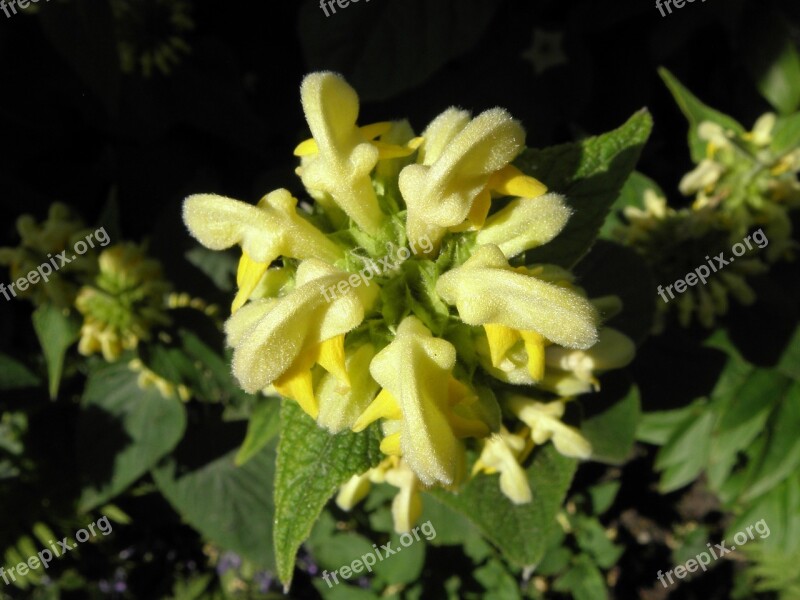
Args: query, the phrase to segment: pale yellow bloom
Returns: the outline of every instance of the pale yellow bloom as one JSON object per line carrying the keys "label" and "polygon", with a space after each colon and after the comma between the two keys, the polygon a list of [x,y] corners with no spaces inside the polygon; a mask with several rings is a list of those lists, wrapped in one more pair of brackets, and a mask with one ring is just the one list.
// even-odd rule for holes
{"label": "pale yellow bloom", "polygon": [[574,428],[564,424],[561,419],[565,411],[565,403],[560,400],[549,402],[542,402],[519,396],[510,396],[507,402],[510,410],[531,429],[530,435],[533,442],[539,445],[552,441],[557,451],[566,456],[582,459],[588,459],[592,453],[591,444]]}

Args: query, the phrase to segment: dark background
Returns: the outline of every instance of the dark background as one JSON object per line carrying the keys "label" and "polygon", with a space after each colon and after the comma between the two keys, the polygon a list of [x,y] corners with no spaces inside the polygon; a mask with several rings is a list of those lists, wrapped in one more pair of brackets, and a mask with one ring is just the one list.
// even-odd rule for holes
{"label": "dark background", "polygon": [[[4,150],[0,164],[0,246],[18,244],[14,220],[24,212],[43,220],[51,203],[61,200],[76,208],[89,224],[105,225],[100,216],[114,197],[122,230],[111,237],[147,241],[179,288],[226,304],[231,298],[217,298],[211,284],[188,278],[184,251],[193,245],[180,220],[181,200],[190,193],[215,192],[252,202],[280,186],[302,195],[292,148],[308,136],[298,97],[303,74],[316,69],[340,70],[362,95],[361,124],[406,116],[418,133],[442,110],[455,104],[476,113],[493,106],[505,106],[528,130],[528,146],[547,146],[610,130],[645,105],[652,112],[656,125],[638,168],[661,184],[673,204],[680,205],[677,182],[692,167],[686,144],[687,124],[655,70],[664,65],[706,103],[740,120],[747,128],[770,107],[756,91],[754,60],[765,41],[759,32],[767,21],[778,18],[800,42],[800,4],[795,0],[697,0],[663,18],[651,0],[536,0],[362,0],[326,18],[316,2],[249,0],[222,2],[202,0],[190,4],[196,28],[182,36],[193,50],[167,75],[121,74],[117,59],[118,30],[106,0],[40,0],[36,14],[0,15],[0,131]],[[38,350],[38,341],[30,335],[29,304],[0,300],[1,348]],[[128,1],[142,18],[126,30],[145,46],[172,34],[158,0]],[[657,348],[643,351],[639,362],[664,391],[691,384],[682,379],[712,379],[715,373],[664,368]],[[626,495],[652,504],[649,512],[669,514],[671,498],[641,497],[641,481],[655,477],[647,461],[631,465]],[[538,72],[526,56],[540,40],[559,40],[566,61]],[[663,357],[685,354],[687,363],[695,360],[680,337]],[[651,581],[655,569],[630,561],[642,570],[627,577]],[[719,588],[719,579],[708,577],[700,585]],[[0,282],[11,279],[5,269],[0,269]]]}

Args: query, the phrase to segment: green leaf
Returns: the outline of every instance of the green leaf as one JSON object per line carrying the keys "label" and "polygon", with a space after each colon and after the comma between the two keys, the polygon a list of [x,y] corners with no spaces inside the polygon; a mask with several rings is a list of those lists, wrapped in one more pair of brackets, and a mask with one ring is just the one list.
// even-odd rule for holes
{"label": "green leaf", "polygon": [[38,386],[40,382],[39,378],[27,369],[25,365],[9,356],[5,354],[0,354],[0,390],[7,390],[27,388]]}
{"label": "green leaf", "polygon": [[[779,400],[779,405],[772,417],[768,433],[769,440],[764,453],[760,460],[751,462],[751,477],[740,500],[746,503],[767,491],[795,472],[800,464],[800,438],[797,433],[800,429],[800,383],[794,381]],[[747,401],[756,401],[751,398],[743,397]]]}
{"label": "green leaf", "polygon": [[309,71],[331,70],[341,73],[358,92],[362,100],[383,100],[416,87],[452,60],[468,51],[482,38],[497,11],[498,3],[478,0],[441,0],[434,2],[423,0],[406,0],[402,2],[363,2],[328,7],[328,17],[316,0],[309,0],[301,6],[299,17],[300,38]]}
{"label": "green leaf", "polygon": [[616,498],[621,486],[621,481],[609,481],[594,485],[588,489],[592,507],[592,513],[596,515],[601,515],[611,508]]}
{"label": "green leaf", "polygon": [[741,381],[740,385],[726,388],[724,393],[717,392],[719,385],[712,395],[714,413],[718,415],[712,436],[709,460],[709,482],[712,488],[720,486],[736,462],[740,451],[748,447],[756,437],[764,433],[764,427],[776,401],[785,394],[788,383],[787,379],[776,375],[773,371],[761,369],[752,369],[746,378]]}
{"label": "green leaf", "polygon": [[635,114],[619,128],[606,134],[588,138],[578,143],[565,144],[545,149],[528,149],[517,159],[516,164],[521,170],[545,183],[551,191],[563,194],[574,213],[564,229],[553,241],[526,253],[526,263],[550,263],[572,268],[590,249],[623,185],[633,171],[652,128],[652,119],[648,111],[644,109]]}
{"label": "green leaf", "polygon": [[624,546],[614,544],[609,538],[605,529],[597,518],[579,514],[573,518],[574,532],[577,543],[581,550],[589,554],[596,565],[604,569],[609,569],[616,564],[624,551]]}
{"label": "green leaf", "polygon": [[568,571],[554,582],[553,589],[558,592],[569,593],[574,600],[601,600],[608,597],[608,592],[603,575],[588,555],[580,555],[575,560]]}
{"label": "green leaf", "polygon": [[800,144],[800,112],[787,117],[779,117],[776,121],[773,131],[773,139],[770,148],[775,155],[781,156],[797,148]]}
{"label": "green leaf", "polygon": [[797,327],[791,340],[784,351],[776,368],[780,372],[796,381],[800,381],[800,327]]}
{"label": "green leaf", "polygon": [[82,466],[81,471],[88,479],[83,489],[79,504],[81,511],[89,511],[123,491],[151,468],[177,445],[183,435],[186,425],[185,406],[176,398],[165,398],[153,387],[143,390],[137,384],[138,375],[121,362],[103,367],[90,375],[82,400],[82,409],[78,423],[78,456]]}
{"label": "green leaf", "polygon": [[483,565],[474,571],[474,578],[481,584],[485,590],[480,597],[485,600],[521,600],[520,587],[516,579],[503,562],[496,558],[492,558]]}
{"label": "green leaf", "polygon": [[415,539],[405,547],[400,541],[400,536],[393,532],[390,537],[391,548],[399,552],[403,551],[403,556],[386,557],[386,560],[381,560],[373,567],[377,577],[387,585],[409,584],[419,579],[425,563],[425,550],[427,541],[424,535],[417,532],[420,537],[419,542]]}
{"label": "green leaf", "polygon": [[279,402],[274,398],[258,398],[249,422],[246,437],[236,456],[235,462],[237,466],[242,466],[256,454],[270,441],[278,434],[280,423],[280,409]]}
{"label": "green leaf", "polygon": [[637,427],[636,438],[639,441],[659,446],[665,445],[684,425],[693,420],[707,410],[707,403],[703,401],[697,401],[683,408],[667,411],[656,411],[643,414]]}
{"label": "green leaf", "polygon": [[763,97],[780,113],[787,114],[797,110],[800,105],[800,58],[785,17],[773,11],[751,27],[746,38],[749,42],[749,51],[745,52],[745,65]]}
{"label": "green leaf", "polygon": [[639,389],[634,385],[629,385],[627,389],[618,385],[614,389],[606,390],[607,381],[603,381],[603,392],[580,400],[582,406],[591,414],[581,422],[581,433],[592,444],[592,460],[612,464],[622,464],[632,453],[636,430],[641,412]]}
{"label": "green leaf", "polygon": [[281,409],[281,434],[278,448],[275,484],[275,520],[274,537],[278,576],[287,588],[291,585],[296,554],[300,545],[308,536],[321,511],[337,489],[354,475],[362,473],[377,465],[381,460],[379,431],[375,425],[360,434],[344,432],[334,436],[322,429],[291,400],[284,400]]}
{"label": "green leaf", "polygon": [[64,359],[67,349],[79,338],[80,324],[68,311],[59,309],[51,305],[43,305],[33,312],[32,317],[33,325],[41,346],[47,363],[49,382],[49,392],[51,399],[55,399],[57,396],[63,369]]}
{"label": "green leaf", "polygon": [[712,411],[707,411],[698,418],[688,423],[677,432],[658,453],[655,465],[656,470],[663,471],[659,485],[659,492],[668,493],[686,485],[696,478],[706,466],[710,450],[711,438],[711,433],[714,423],[714,415]]}
{"label": "green leaf", "polygon": [[464,545],[468,541],[480,536],[479,531],[467,518],[441,502],[431,495],[426,495],[423,505],[423,512],[419,522],[430,522],[435,525],[436,536],[429,542],[433,545],[437,546],[448,545]]}
{"label": "green leaf", "polygon": [[264,447],[242,467],[237,467],[234,462],[237,444],[243,433],[243,422],[221,423],[219,412],[203,416],[199,421],[195,421],[173,454],[151,472],[159,489],[174,508],[189,524],[216,543],[245,557],[257,568],[274,569],[272,537],[274,515],[273,486],[275,467],[275,441]]}
{"label": "green leaf", "polygon": [[527,470],[528,479],[533,498],[531,502],[523,505],[514,505],[500,490],[497,475],[481,475],[472,479],[456,494],[436,489],[428,492],[438,500],[466,517],[494,544],[501,550],[508,560],[520,566],[536,565],[541,559],[548,545],[547,535],[562,504],[576,468],[577,462],[560,454],[549,444],[536,450],[532,461]]}
{"label": "green leaf", "polygon": [[682,112],[690,123],[689,136],[689,143],[692,159],[696,164],[706,157],[706,149],[707,143],[699,138],[697,130],[700,123],[704,121],[709,121],[719,124],[724,128],[740,134],[745,132],[744,127],[731,117],[706,105],[695,96],[686,88],[666,68],[659,68],[659,74],[669,89]]}
{"label": "green leaf", "polygon": [[234,290],[234,285],[237,268],[237,259],[229,253],[225,252],[213,251],[199,245],[186,251],[185,256],[186,260],[197,268],[213,281],[215,286],[221,291],[230,292]]}

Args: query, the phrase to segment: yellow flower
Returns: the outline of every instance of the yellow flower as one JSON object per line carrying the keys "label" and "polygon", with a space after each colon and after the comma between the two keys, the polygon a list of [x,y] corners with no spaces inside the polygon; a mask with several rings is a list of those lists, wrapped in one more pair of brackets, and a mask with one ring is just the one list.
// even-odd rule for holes
{"label": "yellow flower", "polygon": [[553,342],[569,348],[588,348],[596,342],[598,314],[589,301],[573,290],[541,280],[525,269],[515,270],[508,263],[500,248],[494,245],[481,246],[462,266],[441,275],[435,289],[445,302],[456,306],[462,321],[473,326],[495,324],[519,331],[532,331]]}
{"label": "yellow flower", "polygon": [[548,367],[548,376],[543,384],[562,396],[569,396],[600,389],[596,375],[608,370],[623,368],[631,362],[635,355],[635,345],[627,336],[612,328],[605,327],[600,329],[597,343],[587,350],[578,350],[552,346],[548,347],[545,352],[545,363]]}
{"label": "yellow flower", "polygon": [[395,532],[401,534],[409,531],[420,518],[422,511],[422,501],[420,493],[420,483],[415,474],[403,460],[393,456],[386,459],[377,467],[359,475],[355,475],[339,489],[335,502],[342,510],[349,511],[368,495],[372,483],[387,483],[399,489],[392,502],[392,512]]}
{"label": "yellow flower", "polygon": [[[192,234],[207,247],[221,250],[238,244],[243,249],[237,276],[238,291],[225,330],[233,355],[233,373],[246,392],[278,393],[297,402],[322,427],[334,434],[348,428],[358,432],[379,421],[383,436],[380,449],[388,457],[378,468],[354,477],[342,487],[336,501],[347,510],[367,494],[370,482],[385,481],[400,488],[392,506],[397,531],[407,531],[421,514],[420,488],[439,486],[455,489],[466,475],[466,445],[500,432],[486,444],[480,470],[501,470],[501,485],[516,502],[526,500],[518,465],[528,451],[503,427],[501,407],[489,382],[526,372],[516,383],[543,389],[548,375],[545,355],[550,347],[586,351],[597,341],[598,314],[567,270],[548,265],[510,266],[523,252],[549,242],[561,232],[572,213],[565,199],[510,164],[525,144],[523,128],[502,109],[489,110],[473,119],[467,112],[451,108],[435,119],[419,139],[405,120],[358,127],[359,102],[356,93],[339,75],[317,72],[306,77],[301,88],[302,103],[312,136],[294,150],[302,160],[298,172],[309,195],[317,201],[312,215],[297,210],[297,201],[284,189],[269,194],[256,206],[215,195],[190,196],[184,205],[184,219]],[[508,198],[502,209],[492,211],[492,196]],[[553,425],[559,443],[569,434]],[[478,349],[466,347],[474,339]]]}
{"label": "yellow flower", "polygon": [[452,405],[464,401],[462,388],[453,382],[452,372],[456,359],[456,348],[445,340],[433,337],[428,329],[415,317],[407,317],[398,328],[395,339],[374,358],[370,366],[371,375],[383,389],[352,428],[358,432],[380,417],[387,419],[388,434],[381,447],[386,454],[401,454],[424,484],[431,485],[437,482],[446,485],[457,483],[463,475],[465,455],[463,446],[458,438],[473,435],[487,435],[487,425],[475,418],[464,418],[454,411]]}
{"label": "yellow flower", "polygon": [[82,287],[75,300],[75,307],[84,317],[78,349],[80,353],[87,356],[100,351],[107,362],[116,361],[124,350],[134,350],[141,340],[150,338],[152,329],[157,326],[169,324],[170,320],[166,313],[169,284],[163,277],[160,264],[156,260],[147,258],[141,247],[128,243],[113,246],[103,251],[99,258],[99,273],[92,284]]}
{"label": "yellow flower", "polygon": [[469,113],[452,108],[433,121],[422,135],[424,141],[420,149],[419,164],[409,165],[401,171],[399,181],[400,190],[408,208],[407,231],[409,239],[415,242],[427,237],[436,248],[447,230],[468,227],[481,229],[489,211],[492,190],[507,196],[538,197],[547,191],[546,187],[536,180],[523,174],[510,164],[523,148],[525,135],[521,126],[502,108],[490,109],[470,121]]}
{"label": "yellow flower", "polygon": [[332,301],[327,301],[322,291],[347,279],[348,274],[316,259],[309,259],[301,263],[297,271],[295,289],[278,299],[267,299],[251,303],[233,315],[226,325],[229,344],[234,348],[233,363],[234,375],[245,390],[252,393],[261,390],[274,383],[279,388],[283,387],[315,419],[318,415],[319,409],[313,394],[310,369],[317,362],[333,373],[344,373],[343,335],[361,323],[366,310],[374,300],[377,291],[372,287],[350,288]]}
{"label": "yellow flower", "polygon": [[534,444],[540,445],[552,440],[557,451],[566,456],[581,459],[588,459],[591,454],[591,445],[576,429],[562,423],[561,418],[565,411],[565,402],[561,400],[549,402],[541,402],[517,395],[507,398],[507,404],[513,413],[530,428],[530,437]]}
{"label": "yellow flower", "polygon": [[242,247],[243,254],[236,280],[241,288],[233,303],[233,313],[244,304],[272,262],[282,255],[299,259],[315,258],[322,261],[335,262],[343,257],[342,250],[313,225],[298,214],[296,210],[297,201],[287,190],[281,189],[273,192],[264,197],[256,207],[240,201],[212,194],[199,194],[187,197],[183,211],[184,221],[192,234],[206,247],[216,250],[223,250],[238,244]]}
{"label": "yellow flower", "polygon": [[514,504],[525,504],[532,500],[531,492],[526,473],[521,464],[529,454],[533,446],[529,438],[529,430],[525,427],[517,434],[511,433],[503,426],[499,433],[492,434],[485,442],[481,453],[473,468],[473,475],[479,472],[490,474],[500,472],[499,482],[501,490]]}
{"label": "yellow flower", "polygon": [[369,233],[377,233],[385,218],[379,207],[370,177],[371,172],[380,158],[393,158],[410,154],[414,151],[413,145],[406,148],[377,143],[372,140],[390,129],[392,123],[380,123],[360,128],[356,126],[359,109],[357,93],[340,77],[332,72],[308,74],[301,85],[301,96],[304,112],[314,139],[300,144],[295,151],[295,155],[307,157],[299,171],[304,184],[308,189],[329,194],[333,200],[360,228]]}

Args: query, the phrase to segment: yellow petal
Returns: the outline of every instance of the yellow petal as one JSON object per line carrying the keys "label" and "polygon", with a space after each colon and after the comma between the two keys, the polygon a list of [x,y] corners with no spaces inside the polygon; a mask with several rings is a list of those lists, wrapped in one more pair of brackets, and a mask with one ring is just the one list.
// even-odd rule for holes
{"label": "yellow petal", "polygon": [[322,342],[319,348],[319,355],[317,362],[330,373],[339,379],[343,386],[350,388],[350,379],[347,372],[345,360],[344,341],[344,333]]}
{"label": "yellow petal", "polygon": [[401,459],[395,467],[386,471],[385,479],[387,483],[399,488],[399,492],[395,497],[392,504],[392,512],[395,530],[398,534],[410,531],[419,518],[422,512],[422,504],[418,489],[418,481],[413,470]]}
{"label": "yellow petal", "polygon": [[519,332],[515,329],[501,325],[488,323],[483,326],[488,340],[491,356],[492,365],[498,368],[504,359],[507,353],[516,343],[521,337]]}
{"label": "yellow petal", "polygon": [[312,156],[306,156],[300,171],[304,185],[309,189],[330,194],[336,204],[355,221],[360,228],[369,233],[376,234],[384,220],[369,176],[379,160],[379,150],[366,140],[356,125],[359,109],[357,93],[339,76],[330,72],[308,74],[301,86],[301,97],[306,118],[319,152]]}
{"label": "yellow petal", "polygon": [[512,270],[502,252],[496,245],[481,246],[463,265],[440,276],[436,286],[437,293],[447,303],[456,306],[462,321],[470,325],[500,324],[514,329],[538,332],[548,339],[563,346],[575,348],[589,348],[597,339],[597,312],[590,302],[575,291],[543,281],[530,275]]}
{"label": "yellow petal", "polygon": [[501,249],[506,257],[510,258],[530,249],[546,244],[554,238],[563,230],[572,214],[563,197],[557,194],[549,194],[535,198],[522,197],[512,201],[506,206],[487,219],[477,236],[478,245],[495,244]]}
{"label": "yellow petal", "polygon": [[255,206],[236,200],[212,194],[199,194],[187,197],[183,206],[183,218],[192,235],[205,246],[214,250],[222,250],[239,244],[253,262],[270,264],[281,255],[299,259],[315,258],[332,263],[343,257],[343,251],[314,226],[299,215],[296,210],[297,201],[287,190],[281,189],[267,195]]}
{"label": "yellow petal", "polygon": [[545,185],[536,179],[526,175],[513,165],[508,165],[497,171],[490,177],[488,185],[489,189],[498,193],[504,196],[512,196],[523,198],[532,199],[547,193],[548,189]]}
{"label": "yellow petal", "polygon": [[527,476],[520,463],[521,456],[526,447],[525,440],[521,437],[510,433],[503,427],[499,434],[492,435],[485,443],[476,467],[481,466],[473,472],[482,471],[488,474],[500,471],[499,483],[501,490],[514,504],[524,504],[533,500]]}
{"label": "yellow petal", "polygon": [[396,399],[402,412],[401,432],[401,447],[404,460],[426,486],[438,482],[448,485],[454,484],[464,468],[464,448],[456,437],[447,419],[450,372],[455,364],[456,356],[455,348],[447,341],[433,337],[428,329],[415,317],[408,317],[400,323],[395,339],[374,358],[370,366],[373,378]]}
{"label": "yellow petal", "polygon": [[312,137],[300,143],[294,150],[294,155],[300,157],[313,155],[318,153],[319,149],[316,142]]}
{"label": "yellow petal", "polygon": [[368,495],[371,485],[370,486],[369,472],[359,475],[353,475],[348,482],[341,486],[335,501],[340,508],[345,511],[349,511]]}
{"label": "yellow petal", "polygon": [[408,145],[404,146],[386,143],[379,141],[375,141],[371,143],[379,150],[379,159],[382,160],[405,157],[409,156],[415,152],[414,148]]}
{"label": "yellow petal", "polygon": [[[486,111],[461,128],[448,142],[434,162],[429,164],[430,152],[422,156],[423,164],[408,165],[401,172],[399,182],[400,189],[407,206],[407,229],[410,239],[416,241],[425,224],[446,228],[461,225],[468,217],[478,196],[484,191],[491,175],[508,164],[522,149],[524,142],[524,130],[505,110],[497,108]],[[447,133],[453,133],[452,126],[460,127],[461,113],[451,111],[443,121]]]}
{"label": "yellow petal", "polygon": [[264,389],[289,369],[301,354],[315,347],[321,342],[346,333],[361,323],[364,317],[365,307],[370,305],[377,292],[371,287],[351,288],[331,300],[326,298],[324,291],[348,278],[349,274],[321,262],[312,259],[302,262],[296,274],[296,288],[277,300],[265,310],[263,305],[259,305],[260,314],[257,322],[247,321],[245,327],[233,326],[237,334],[235,340],[229,335],[229,342],[234,348],[232,365],[235,376],[245,390],[251,393]]}
{"label": "yellow petal", "polygon": [[402,419],[402,413],[397,401],[388,390],[383,389],[356,421],[352,427],[353,432],[361,432],[373,422],[381,418],[390,419]]}
{"label": "yellow petal", "polygon": [[534,331],[522,331],[521,334],[526,350],[528,357],[528,369],[530,374],[534,381],[539,381],[543,379],[545,372],[545,340],[543,336]]}
{"label": "yellow petal", "polygon": [[469,112],[452,107],[440,114],[428,125],[422,135],[423,141],[419,149],[419,163],[428,166],[433,165],[444,152],[452,141],[466,126],[470,121],[471,116]]}
{"label": "yellow petal", "polygon": [[319,416],[319,406],[314,394],[311,368],[313,360],[309,366],[307,362],[300,359],[297,365],[293,367],[274,381],[273,385],[280,395],[294,399],[308,415],[315,419]]}
{"label": "yellow petal", "polygon": [[401,437],[400,431],[391,435],[384,437],[380,445],[380,449],[383,454],[394,456],[402,456],[400,443]]}
{"label": "yellow petal", "polygon": [[379,122],[359,127],[360,134],[364,140],[372,140],[388,132],[392,127],[392,121],[386,121],[384,122]]}
{"label": "yellow petal", "polygon": [[587,459],[591,454],[591,444],[574,428],[562,423],[561,418],[564,412],[564,403],[560,401],[545,403],[532,400],[519,396],[513,396],[508,399],[508,404],[513,413],[531,429],[531,437],[536,444],[543,444],[550,439],[558,451],[566,456],[582,459]]}
{"label": "yellow petal", "polygon": [[320,426],[335,434],[352,427],[360,416],[370,404],[378,391],[379,386],[372,378],[369,372],[369,364],[376,353],[373,346],[369,344],[362,344],[354,351],[348,353],[346,360],[346,367],[350,383],[349,387],[343,387],[341,380],[330,373],[323,375],[316,387],[316,396],[320,406],[320,410],[317,422]]}
{"label": "yellow petal", "polygon": [[232,313],[235,313],[250,297],[270,265],[267,263],[261,263],[254,261],[243,251],[237,271],[237,279],[238,291],[232,304]]}

